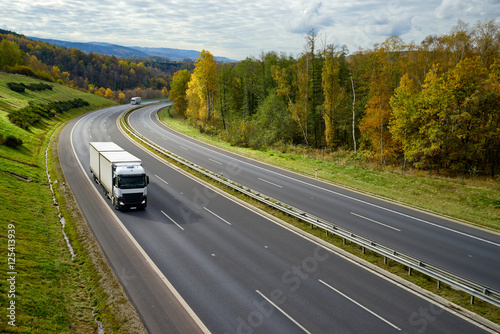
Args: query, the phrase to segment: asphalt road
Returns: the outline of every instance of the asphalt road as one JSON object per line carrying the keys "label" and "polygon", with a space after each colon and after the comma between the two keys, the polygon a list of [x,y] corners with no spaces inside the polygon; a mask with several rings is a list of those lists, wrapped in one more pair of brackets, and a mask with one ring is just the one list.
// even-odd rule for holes
{"label": "asphalt road", "polygon": [[[192,333],[204,330],[216,333],[472,333],[485,332],[473,323],[398,284],[381,274],[367,268],[308,237],[301,234],[203,185],[145,152],[127,140],[116,127],[116,119],[128,105],[101,110],[85,115],[67,125],[61,134],[59,147],[62,166],[69,183],[111,265],[139,312],[151,333]],[[128,151],[142,159],[151,181],[148,191],[148,208],[144,211],[119,212],[112,209],[110,201],[105,199],[99,186],[90,181],[88,141],[114,141]],[[144,107],[141,113],[147,114],[156,107]],[[166,283],[166,279],[176,289],[173,293]]]}
{"label": "asphalt road", "polygon": [[500,291],[500,235],[452,221],[448,219],[365,195],[251,160],[194,140],[171,130],[159,122],[156,116],[157,109],[141,109],[130,116],[130,124],[143,135],[160,146],[196,164],[214,172],[223,174],[230,179],[344,228],[351,232],[457,274]]}

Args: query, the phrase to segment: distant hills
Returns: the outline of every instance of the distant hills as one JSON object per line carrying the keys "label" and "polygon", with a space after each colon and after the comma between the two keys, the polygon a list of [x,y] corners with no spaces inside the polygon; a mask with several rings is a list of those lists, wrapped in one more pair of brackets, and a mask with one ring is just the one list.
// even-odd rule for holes
{"label": "distant hills", "polygon": [[[129,47],[107,43],[99,42],[90,42],[86,43],[65,41],[53,39],[47,39],[35,37],[27,37],[31,39],[43,41],[52,44],[68,48],[75,48],[87,53],[91,52],[106,55],[113,55],[120,58],[147,57],[165,57],[172,61],[194,61],[198,58],[200,51],[169,48],[157,48],[141,47],[137,46]],[[226,62],[236,62],[238,61],[224,57],[213,56],[217,61]]]}

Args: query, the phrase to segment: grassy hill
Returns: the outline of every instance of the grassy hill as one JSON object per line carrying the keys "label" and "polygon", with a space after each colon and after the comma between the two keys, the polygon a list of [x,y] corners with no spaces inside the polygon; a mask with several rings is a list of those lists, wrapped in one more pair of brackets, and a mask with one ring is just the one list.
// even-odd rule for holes
{"label": "grassy hill", "polygon": [[[46,172],[45,153],[51,136],[62,128],[61,124],[82,113],[113,105],[112,101],[51,82],[53,90],[14,92],[7,87],[8,82],[23,83],[27,85],[40,82],[41,80],[0,72],[0,134],[3,138],[10,135],[22,140],[22,146],[13,148],[0,144],[0,253],[3,260],[0,271],[0,333],[32,332],[49,333],[86,333],[95,332],[98,326],[95,318],[103,321],[106,331],[114,331],[124,326],[126,320],[113,318],[117,312],[110,310],[108,295],[115,294],[102,288],[105,268],[96,269],[95,261],[91,260],[84,244],[90,241],[83,240],[74,223],[76,210],[67,207],[71,196],[60,192],[63,182],[57,171],[57,150],[55,144],[50,144],[48,152],[49,170],[60,208],[66,223],[64,229],[75,251],[74,260],[64,238],[59,209],[55,204]],[[9,122],[8,113],[28,105],[29,100],[35,103],[46,103],[54,101],[66,101],[80,98],[90,103],[90,106],[74,109],[49,119],[45,119],[25,131]],[[119,290],[114,300],[126,300]]]}
{"label": "grassy hill", "polygon": [[53,83],[49,84],[53,86],[53,90],[33,91],[26,89],[25,93],[18,93],[11,90],[6,86],[8,82],[24,83],[26,85],[40,82],[40,80],[20,75],[11,74],[0,72],[0,135],[12,135],[22,140],[24,144],[19,150],[16,150],[0,145],[0,157],[30,164],[35,164],[39,158],[39,150],[45,137],[51,128],[59,124],[67,118],[67,115],[59,115],[56,119],[49,121],[45,120],[40,126],[31,128],[27,131],[20,128],[12,124],[7,117],[9,112],[28,106],[29,101],[36,103],[46,103],[54,101],[65,101],[77,98],[81,98],[90,103],[91,106],[80,110],[72,111],[70,117],[88,111],[113,105],[113,102],[104,99],[92,94],[83,93],[71,88]]}

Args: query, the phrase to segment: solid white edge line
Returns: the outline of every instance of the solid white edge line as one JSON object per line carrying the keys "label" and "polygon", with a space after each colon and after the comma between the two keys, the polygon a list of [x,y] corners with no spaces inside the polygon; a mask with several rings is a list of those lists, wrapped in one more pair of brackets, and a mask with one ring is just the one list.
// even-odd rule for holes
{"label": "solid white edge line", "polygon": [[262,293],[258,290],[255,290],[257,293],[267,301],[274,307],[284,315],[290,320],[297,326],[305,332],[311,334],[310,332],[301,325],[294,319],[283,310],[279,307],[273,302],[269,299]]}
{"label": "solid white edge line", "polygon": [[376,223],[383,226],[400,232],[401,230],[397,228],[391,226],[377,221],[367,217],[365,217],[361,215],[351,212],[351,214],[360,218]]}
{"label": "solid white edge line", "polygon": [[320,279],[319,278],[319,282],[320,282],[329,288],[342,296],[350,301],[368,312],[383,321],[399,331],[401,331],[401,329],[387,320],[382,317],[373,311],[364,306],[348,296],[338,290],[327,283]]}
{"label": "solid white edge line", "polygon": [[102,202],[106,204],[105,206],[118,224],[144,258],[168,289],[175,297],[189,315],[198,326],[203,333],[211,334],[211,333],[205,325],[170,282],[140,245],[109,206],[103,197],[101,197],[99,192],[91,180],[87,175],[80,160],[77,155],[73,144],[73,133],[76,126],[83,118],[76,122],[71,131],[70,140],[71,146],[75,157],[84,175],[91,187],[96,193]]}
{"label": "solid white edge line", "polygon": [[216,217],[224,222],[229,225],[233,225],[231,223],[221,217],[210,210],[208,208],[204,207],[204,209]]}
{"label": "solid white edge line", "polygon": [[175,221],[163,211],[161,209],[161,213],[165,216],[178,227],[182,230],[184,231],[184,228]]}

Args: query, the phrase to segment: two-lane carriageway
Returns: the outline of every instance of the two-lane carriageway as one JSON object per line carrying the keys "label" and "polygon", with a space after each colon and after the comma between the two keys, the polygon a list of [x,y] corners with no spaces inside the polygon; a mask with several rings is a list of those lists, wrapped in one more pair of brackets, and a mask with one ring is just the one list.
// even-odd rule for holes
{"label": "two-lane carriageway", "polygon": [[129,116],[129,121],[134,129],[159,146],[185,159],[243,185],[343,228],[351,232],[388,247],[500,291],[500,235],[480,229],[439,216],[366,195],[252,160],[192,139],[168,128],[157,119],[157,108],[138,110]]}

